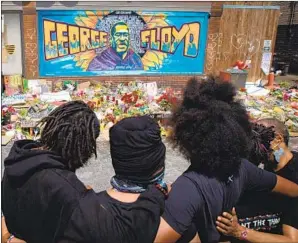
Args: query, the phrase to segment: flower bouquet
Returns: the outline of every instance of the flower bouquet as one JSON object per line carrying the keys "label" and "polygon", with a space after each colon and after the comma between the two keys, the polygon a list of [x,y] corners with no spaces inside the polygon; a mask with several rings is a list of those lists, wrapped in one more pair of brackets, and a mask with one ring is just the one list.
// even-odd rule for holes
{"label": "flower bouquet", "polygon": [[174,94],[172,89],[168,88],[165,93],[160,96],[156,101],[159,106],[165,111],[168,111],[172,109],[172,107],[177,105],[177,99]]}
{"label": "flower bouquet", "polygon": [[11,115],[15,115],[16,113],[15,109],[11,106],[7,106],[9,107],[2,107],[2,115],[1,124],[4,125],[10,124],[11,120]]}

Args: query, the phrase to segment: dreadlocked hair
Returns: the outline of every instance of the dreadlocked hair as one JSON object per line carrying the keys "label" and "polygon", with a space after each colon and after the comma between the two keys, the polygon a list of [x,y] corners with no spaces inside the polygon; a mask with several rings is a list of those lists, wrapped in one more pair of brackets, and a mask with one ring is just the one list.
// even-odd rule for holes
{"label": "dreadlocked hair", "polygon": [[247,157],[248,149],[248,142],[251,135],[251,126],[248,115],[244,106],[235,99],[236,91],[232,84],[227,82],[222,82],[219,78],[209,77],[205,81],[204,79],[198,80],[195,78],[190,79],[185,89],[182,103],[177,108],[174,112],[171,120],[173,129],[171,140],[175,147],[178,147],[181,151],[191,163],[190,169],[204,175],[210,177],[214,177],[222,181],[226,181],[230,175],[237,175],[241,163],[241,159]]}
{"label": "dreadlocked hair", "polygon": [[252,126],[252,132],[253,130],[251,141],[250,139],[251,147],[249,157],[250,161],[257,166],[258,166],[262,163],[264,164],[264,168],[267,170],[273,171],[274,168],[273,163],[270,162],[270,156],[272,152],[272,150],[270,147],[270,143],[274,140],[275,136],[274,130],[273,126],[267,127],[261,124],[254,123]]}
{"label": "dreadlocked hair", "polygon": [[47,149],[55,152],[60,155],[63,159],[67,168],[73,171],[83,166],[94,153],[97,157],[96,144],[96,139],[99,134],[98,120],[95,114],[88,106],[88,105],[81,101],[73,101],[62,105],[53,111],[46,117],[42,119],[39,125],[43,126],[40,142]]}

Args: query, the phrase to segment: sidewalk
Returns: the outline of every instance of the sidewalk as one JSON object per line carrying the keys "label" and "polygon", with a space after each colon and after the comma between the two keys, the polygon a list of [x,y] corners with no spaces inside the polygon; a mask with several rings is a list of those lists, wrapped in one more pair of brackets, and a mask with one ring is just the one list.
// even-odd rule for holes
{"label": "sidewalk", "polygon": [[287,75],[285,76],[279,76],[275,78],[275,82],[278,83],[282,81],[291,81],[295,82],[296,80],[298,83],[298,75]]}

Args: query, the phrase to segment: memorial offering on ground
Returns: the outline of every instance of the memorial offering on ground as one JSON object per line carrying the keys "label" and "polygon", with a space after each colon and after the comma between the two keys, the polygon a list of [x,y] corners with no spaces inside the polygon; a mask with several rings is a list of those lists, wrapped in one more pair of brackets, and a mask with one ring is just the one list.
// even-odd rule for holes
{"label": "memorial offering on ground", "polygon": [[[71,100],[82,100],[88,104],[95,112],[101,123],[100,127],[102,136],[108,140],[108,132],[109,128],[122,119],[128,117],[148,114],[155,118],[161,126],[161,132],[163,136],[169,136],[171,133],[171,127],[169,121],[173,108],[178,104],[182,97],[182,90],[175,90],[170,87],[160,88],[156,82],[146,83],[139,81],[133,81],[119,84],[116,86],[109,82],[83,82],[67,80],[68,81],[57,81],[52,84],[53,90],[46,88],[35,88],[42,84],[43,86],[52,87],[46,80],[37,80],[30,82],[30,88],[27,87],[25,93],[21,93],[8,96],[2,95],[2,133],[6,140],[28,139],[37,139],[41,132],[36,127],[41,119],[46,116],[54,109],[62,104]],[[288,127],[292,136],[298,135],[298,90],[297,85],[281,81],[280,85],[271,90],[266,90],[260,87],[254,86],[246,89],[242,88],[238,92],[237,98],[242,100],[248,111],[253,121],[261,118],[274,117],[284,122]]]}

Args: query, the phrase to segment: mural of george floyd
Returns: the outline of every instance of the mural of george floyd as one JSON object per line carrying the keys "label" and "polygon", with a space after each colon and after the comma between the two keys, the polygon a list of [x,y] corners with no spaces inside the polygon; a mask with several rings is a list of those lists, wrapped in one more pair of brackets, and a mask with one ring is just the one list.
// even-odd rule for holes
{"label": "mural of george floyd", "polygon": [[39,75],[46,77],[58,77],[126,75],[139,75],[148,74],[152,75],[171,74],[183,74],[188,75],[202,74],[204,70],[205,51],[207,38],[209,13],[199,12],[136,11],[78,11],[68,10],[64,11],[58,10],[52,11],[44,10],[38,12],[38,37],[39,59]]}

